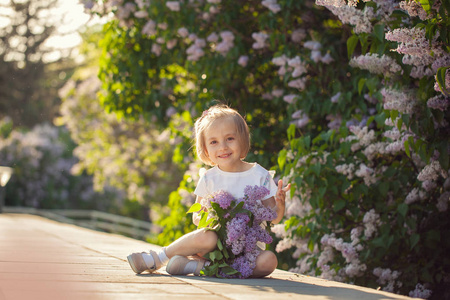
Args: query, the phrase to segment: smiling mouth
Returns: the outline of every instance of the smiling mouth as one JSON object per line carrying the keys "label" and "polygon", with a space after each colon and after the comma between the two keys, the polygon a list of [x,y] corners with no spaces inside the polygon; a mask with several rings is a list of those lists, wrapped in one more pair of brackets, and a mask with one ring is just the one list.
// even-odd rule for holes
{"label": "smiling mouth", "polygon": [[220,155],[217,157],[222,158],[227,158],[231,156],[231,153],[229,153],[227,154]]}

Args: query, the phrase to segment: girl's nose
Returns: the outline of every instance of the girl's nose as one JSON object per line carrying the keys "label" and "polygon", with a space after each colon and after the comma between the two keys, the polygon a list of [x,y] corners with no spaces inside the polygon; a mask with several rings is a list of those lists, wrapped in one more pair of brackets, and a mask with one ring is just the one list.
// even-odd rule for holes
{"label": "girl's nose", "polygon": [[225,142],[221,142],[220,145],[220,149],[226,149],[228,146],[226,142],[224,141]]}

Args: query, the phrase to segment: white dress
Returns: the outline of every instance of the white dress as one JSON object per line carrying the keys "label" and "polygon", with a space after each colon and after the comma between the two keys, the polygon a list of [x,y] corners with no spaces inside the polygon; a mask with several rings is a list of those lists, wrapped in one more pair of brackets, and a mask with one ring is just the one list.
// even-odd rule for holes
{"label": "white dress", "polygon": [[242,172],[226,172],[221,170],[216,166],[208,170],[202,175],[194,192],[195,195],[203,198],[211,194],[220,190],[226,191],[236,198],[242,198],[244,195],[244,188],[248,185],[252,186],[256,185],[265,187],[271,192],[263,200],[265,200],[276,195],[277,190],[277,186],[274,181],[271,173],[255,162],[249,170]]}

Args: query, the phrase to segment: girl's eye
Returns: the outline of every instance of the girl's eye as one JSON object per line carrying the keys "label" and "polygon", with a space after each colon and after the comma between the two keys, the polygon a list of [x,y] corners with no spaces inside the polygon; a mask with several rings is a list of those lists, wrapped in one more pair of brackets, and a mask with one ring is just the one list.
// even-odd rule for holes
{"label": "girl's eye", "polygon": [[212,145],[218,143],[215,141],[211,141],[210,144]]}
{"label": "girl's eye", "polygon": [[234,137],[229,137],[228,140],[230,141],[234,140]]}

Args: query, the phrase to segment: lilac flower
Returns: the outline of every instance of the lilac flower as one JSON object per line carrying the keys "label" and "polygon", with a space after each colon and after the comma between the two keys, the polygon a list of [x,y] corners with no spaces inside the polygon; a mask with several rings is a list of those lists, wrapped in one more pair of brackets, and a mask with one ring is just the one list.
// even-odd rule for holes
{"label": "lilac flower", "polygon": [[230,194],[228,192],[222,191],[221,191],[214,193],[212,196],[211,202],[217,203],[223,209],[225,209],[229,207],[234,199],[234,197]]}

